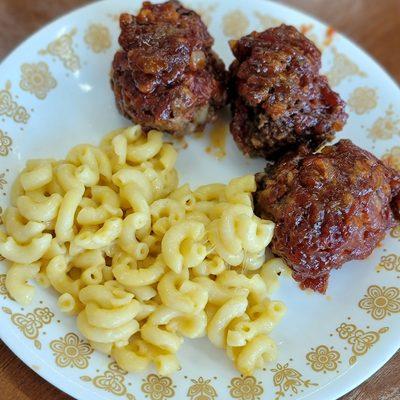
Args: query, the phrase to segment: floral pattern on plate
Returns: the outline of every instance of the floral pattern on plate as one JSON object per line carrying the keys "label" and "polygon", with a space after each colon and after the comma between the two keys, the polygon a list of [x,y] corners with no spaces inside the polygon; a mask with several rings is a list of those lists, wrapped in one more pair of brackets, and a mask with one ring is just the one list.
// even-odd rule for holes
{"label": "floral pattern on plate", "polygon": [[[43,376],[79,400],[95,396],[100,399],[155,400],[183,399],[196,400],[232,399],[247,400],[301,399],[306,396],[310,400],[333,400],[343,394],[342,376],[346,376],[352,386],[381,365],[399,346],[400,314],[398,310],[398,292],[400,273],[400,224],[391,230],[386,239],[360,267],[348,265],[333,276],[327,297],[301,292],[289,277],[282,277],[278,297],[285,300],[289,313],[275,333],[278,343],[278,358],[253,377],[239,377],[223,354],[201,341],[187,341],[182,352],[182,370],[172,377],[160,377],[150,371],[136,375],[121,370],[107,356],[94,351],[81,339],[73,321],[57,309],[57,296],[39,287],[33,304],[23,309],[9,298],[5,285],[6,262],[0,263],[0,294],[2,301],[0,320],[2,337],[21,359]],[[77,11],[47,26],[23,44],[1,65],[0,100],[0,189],[9,195],[10,185],[26,159],[64,155],[65,149],[82,142],[97,143],[105,132],[127,124],[115,108],[108,75],[114,50],[118,48],[118,14],[124,11],[136,12],[141,4],[138,0],[104,0]],[[201,13],[215,39],[215,48],[228,66],[232,58],[227,43],[232,38],[284,22],[307,30],[307,34],[323,49],[323,68],[332,84],[349,103],[349,122],[339,137],[347,137],[371,151],[393,168],[400,169],[400,113],[400,91],[383,71],[379,72],[368,56],[337,33],[331,36],[329,28],[302,14],[275,3],[264,0],[217,2],[210,0],[186,0],[185,4]],[[225,143],[226,157],[218,160],[215,151],[203,152],[209,145],[209,138],[205,135],[199,138],[187,138],[188,147],[179,151],[178,169],[183,181],[195,185],[217,180],[226,181],[232,177],[261,170],[264,166],[263,160],[248,160],[241,156],[228,134]],[[302,311],[312,306],[320,320],[314,320]],[[5,195],[0,203],[1,211],[9,204]],[[74,113],[67,111],[66,104],[73,104]],[[343,287],[347,294],[343,300]]]}

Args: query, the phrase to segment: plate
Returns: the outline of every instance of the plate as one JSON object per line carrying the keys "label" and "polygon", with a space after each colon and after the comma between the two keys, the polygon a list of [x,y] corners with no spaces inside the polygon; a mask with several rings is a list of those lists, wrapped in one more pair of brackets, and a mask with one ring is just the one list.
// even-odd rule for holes
{"label": "plate", "polygon": [[[369,377],[395,353],[400,343],[400,226],[393,229],[370,257],[363,261],[347,263],[341,270],[333,272],[326,296],[301,291],[291,279],[283,278],[276,296],[288,305],[288,313],[273,334],[279,345],[279,358],[252,377],[242,377],[234,369],[223,351],[214,348],[206,339],[186,341],[179,354],[183,369],[171,378],[157,376],[153,370],[137,375],[124,373],[106,356],[93,352],[77,331],[74,319],[65,316],[57,309],[55,293],[39,288],[32,306],[23,308],[8,298],[4,284],[6,264],[0,265],[0,314],[1,338],[26,364],[51,383],[78,399],[164,400],[169,399],[212,400],[217,398],[246,400],[315,399],[336,399]],[[109,130],[129,124],[116,111],[108,77],[111,60],[117,47],[118,16],[122,11],[136,12],[141,4],[137,0],[105,0],[75,11],[47,26],[27,40],[0,65],[0,168],[1,208],[7,206],[10,184],[27,159],[42,157],[63,157],[71,146],[82,142],[97,143]],[[347,137],[400,169],[400,91],[387,74],[368,56],[348,40],[312,18],[284,6],[260,0],[219,2],[203,0],[190,0],[185,3],[201,13],[215,39],[215,49],[228,65],[232,59],[227,40],[253,30],[260,30],[283,22],[297,26],[323,49],[323,69],[334,88],[347,100],[350,117],[345,129],[337,137]],[[225,150],[210,146],[209,136],[199,138],[187,138],[188,147],[180,150],[178,164],[182,182],[190,182],[193,188],[202,183],[221,181],[263,169],[263,161],[245,159],[228,136],[225,157],[215,157]]]}

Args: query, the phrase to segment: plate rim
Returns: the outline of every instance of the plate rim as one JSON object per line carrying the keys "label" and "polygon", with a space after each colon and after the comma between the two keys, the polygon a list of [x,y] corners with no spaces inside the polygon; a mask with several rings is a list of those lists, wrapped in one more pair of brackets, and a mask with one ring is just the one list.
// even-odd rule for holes
{"label": "plate rim", "polygon": [[[396,344],[393,340],[395,350],[377,351],[369,353],[363,357],[364,369],[360,366],[357,368],[351,367],[346,372],[331,380],[314,392],[304,395],[303,400],[320,400],[322,395],[325,400],[335,400],[359,386],[380,369],[400,350],[400,335]],[[34,359],[43,360],[23,342],[17,340],[12,344],[14,338],[12,334],[5,335],[11,330],[0,330],[0,338],[5,344],[27,367],[61,391],[77,399],[86,398],[81,396],[93,396],[93,391],[77,382],[53,367],[46,368],[34,369]],[[56,26],[87,9],[100,6],[101,4],[112,3],[113,0],[97,0],[85,5],[77,7],[45,24],[23,40],[0,61],[0,69],[5,64],[9,63],[16,53],[46,30],[51,29]],[[400,93],[400,85],[382,65],[360,45],[339,31],[335,31],[336,35],[367,57],[373,66],[381,71],[385,76],[396,88]],[[327,22],[299,9],[295,6],[279,3],[274,0],[250,0],[254,2],[263,2],[271,4],[282,11],[289,10],[298,15],[306,17],[315,23],[325,26],[330,26]],[[103,400],[110,400],[108,396],[96,391],[96,398]],[[163,2],[167,0],[150,0],[154,2]],[[372,365],[369,361],[372,357],[374,361]]]}

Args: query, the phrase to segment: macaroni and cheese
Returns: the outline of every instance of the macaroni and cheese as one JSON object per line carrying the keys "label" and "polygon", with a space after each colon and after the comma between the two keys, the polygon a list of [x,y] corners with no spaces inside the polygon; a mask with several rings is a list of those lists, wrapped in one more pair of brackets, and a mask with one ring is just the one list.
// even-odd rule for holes
{"label": "macaroni and cheese", "polygon": [[241,373],[250,374],[275,357],[276,345],[269,334],[285,313],[284,303],[270,300],[269,295],[277,286],[277,277],[285,267],[280,259],[265,260],[265,248],[272,239],[274,223],[255,217],[252,205],[252,192],[256,189],[254,176],[250,175],[234,179],[227,184],[209,184],[192,191],[188,184],[179,187],[175,163],[178,154],[171,144],[163,142],[161,132],[143,133],[139,125],[114,131],[105,137],[100,146],[79,145],[70,150],[65,160],[30,160],[14,185],[12,206],[7,209],[3,217],[6,234],[0,233],[0,254],[12,263],[6,278],[6,285],[11,297],[25,306],[33,299],[35,287],[27,282],[34,279],[45,287],[52,286],[59,294],[58,305],[63,312],[77,316],[77,327],[94,348],[113,356],[120,367],[128,371],[142,371],[153,363],[160,374],[169,375],[180,368],[176,354],[185,337],[196,338],[207,335],[212,344],[225,350]]}

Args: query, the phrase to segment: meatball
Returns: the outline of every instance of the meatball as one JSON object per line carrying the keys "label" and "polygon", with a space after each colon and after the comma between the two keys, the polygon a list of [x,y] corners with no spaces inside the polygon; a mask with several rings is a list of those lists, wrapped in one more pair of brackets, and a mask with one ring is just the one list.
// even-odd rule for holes
{"label": "meatball", "polygon": [[202,128],[206,123],[215,119],[217,110],[227,103],[227,75],[224,64],[211,49],[214,41],[200,17],[193,11],[185,8],[177,1],[170,1],[162,4],[152,4],[146,1],[137,16],[126,14],[120,16],[121,33],[119,39],[122,49],[116,52],[112,65],[111,83],[115,96],[117,106],[122,114],[148,129],[152,128],[180,135]]}
{"label": "meatball", "polygon": [[264,173],[256,174],[257,190],[254,194],[255,211],[258,216],[275,221],[276,225],[275,233],[272,243],[272,251],[284,259],[293,270],[293,278],[299,282],[302,288],[309,288],[322,293],[326,291],[330,269],[341,267],[347,261],[366,258],[383,238],[386,230],[396,225],[396,221],[399,217],[400,195],[400,173],[386,166],[369,152],[358,147],[348,140],[341,140],[336,145],[324,147],[320,153],[313,154],[303,145],[297,152],[289,153]]}
{"label": "meatball", "polygon": [[230,65],[230,84],[231,106],[233,118],[230,127],[234,140],[245,155],[274,159],[289,150],[293,150],[302,144],[307,144],[311,149],[316,149],[324,143],[333,139],[335,132],[341,130],[348,118],[344,110],[345,103],[336,92],[332,91],[325,76],[319,75],[321,64],[321,53],[314,44],[292,26],[282,25],[276,28],[271,28],[261,33],[255,32],[229,43],[236,60]]}

